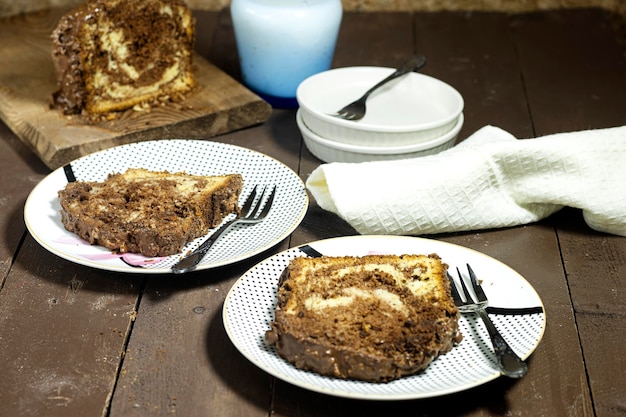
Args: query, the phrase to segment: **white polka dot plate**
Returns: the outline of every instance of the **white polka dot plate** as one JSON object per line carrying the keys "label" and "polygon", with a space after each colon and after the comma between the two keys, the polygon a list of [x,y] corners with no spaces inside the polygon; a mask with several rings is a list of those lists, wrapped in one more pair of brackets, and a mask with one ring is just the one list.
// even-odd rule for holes
{"label": "white polka dot plate", "polygon": [[479,277],[490,304],[490,317],[516,353],[526,360],[535,349],[543,336],[546,323],[544,309],[540,298],[533,288],[523,277],[506,265],[482,253],[463,247],[440,241],[413,237],[391,236],[349,236],[318,241],[302,247],[293,248],[270,257],[250,269],[236,282],[227,295],[223,310],[223,319],[227,333],[235,346],[247,359],[268,373],[287,382],[313,391],[341,397],[374,400],[403,400],[439,396],[473,388],[501,376],[495,362],[489,336],[480,319],[472,315],[463,315],[458,322],[464,339],[451,351],[435,360],[424,372],[387,383],[373,383],[327,377],[298,369],[277,355],[276,351],[265,343],[265,333],[273,319],[279,276],[291,259],[300,256],[307,256],[303,250],[309,246],[321,254],[333,256],[360,256],[372,253],[405,254],[424,254],[437,253],[452,270],[457,267],[463,271],[468,262]]}
{"label": "white polka dot plate", "polygon": [[[209,141],[179,139],[147,141],[118,146],[79,158],[65,167],[55,170],[45,178],[33,189],[26,202],[24,210],[25,222],[30,233],[44,248],[65,259],[80,264],[105,270],[134,273],[170,273],[172,265],[180,259],[180,255],[157,258],[147,258],[137,254],[115,254],[103,247],[90,245],[65,229],[61,223],[60,208],[57,193],[73,178],[83,181],[103,181],[110,173],[123,172],[129,168],[143,168],[156,171],[185,172],[198,175],[218,175],[232,173],[241,173],[244,180],[242,199],[248,195],[255,184],[277,186],[277,193],[270,212],[263,222],[253,225],[235,225],[217,241],[198,266],[197,270],[208,269],[233,263],[251,257],[278,244],[290,234],[302,221],[308,206],[308,197],[303,183],[297,174],[284,164],[259,152],[233,145]],[[214,229],[205,236],[188,243],[183,249],[183,253],[193,250],[212,233]]]}

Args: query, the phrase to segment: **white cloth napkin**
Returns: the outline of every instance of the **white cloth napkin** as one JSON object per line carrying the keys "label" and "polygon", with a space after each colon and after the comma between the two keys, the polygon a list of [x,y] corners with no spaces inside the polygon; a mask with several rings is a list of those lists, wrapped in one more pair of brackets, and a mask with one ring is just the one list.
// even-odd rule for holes
{"label": "white cloth napkin", "polygon": [[316,168],[306,182],[307,187],[321,208],[337,214],[362,234],[390,234],[413,235],[507,227],[535,222],[567,206],[582,209],[584,219],[592,229],[626,237],[626,126],[621,127],[556,134],[533,139],[518,140],[504,130],[487,125],[455,147],[436,155],[402,160],[359,163],[327,163]]}

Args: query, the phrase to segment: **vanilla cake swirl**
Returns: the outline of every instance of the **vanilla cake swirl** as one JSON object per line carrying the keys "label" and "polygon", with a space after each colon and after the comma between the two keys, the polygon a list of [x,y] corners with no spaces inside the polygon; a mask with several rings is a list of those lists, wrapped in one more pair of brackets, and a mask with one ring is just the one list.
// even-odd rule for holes
{"label": "vanilla cake swirl", "polygon": [[54,95],[54,103],[67,114],[77,114],[85,111],[90,114],[100,114],[123,110],[128,108],[182,99],[194,86],[192,63],[193,42],[195,37],[194,18],[182,0],[88,0],[87,2],[63,16],[52,34],[52,57],[55,67],[59,89]]}
{"label": "vanilla cake swirl", "polygon": [[436,254],[429,255],[371,255],[360,257],[328,257],[314,258],[300,257],[292,260],[280,279],[274,320],[266,334],[266,343],[275,347],[279,355],[299,368],[338,378],[383,382],[414,374],[426,368],[436,357],[449,351],[461,338],[458,328],[459,313],[450,294],[450,285],[446,275],[447,267]]}

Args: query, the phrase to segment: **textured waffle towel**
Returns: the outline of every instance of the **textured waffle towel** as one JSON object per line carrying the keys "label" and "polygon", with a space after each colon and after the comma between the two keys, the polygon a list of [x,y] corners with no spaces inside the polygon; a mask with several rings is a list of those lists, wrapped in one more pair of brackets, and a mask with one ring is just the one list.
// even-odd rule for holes
{"label": "textured waffle towel", "polygon": [[531,223],[546,217],[566,206],[582,209],[585,221],[595,230],[626,236],[626,126],[613,128],[556,134],[534,139],[519,140],[499,128],[487,125],[455,147],[436,155],[404,160],[360,163],[330,163],[319,166],[307,180],[307,187],[321,208],[341,216],[361,234],[389,234],[412,235],[497,228]]}

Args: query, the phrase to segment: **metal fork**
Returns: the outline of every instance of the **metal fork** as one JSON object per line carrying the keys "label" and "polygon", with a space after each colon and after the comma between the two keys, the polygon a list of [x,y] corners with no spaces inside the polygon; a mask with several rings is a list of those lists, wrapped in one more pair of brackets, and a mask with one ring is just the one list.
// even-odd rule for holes
{"label": "metal fork", "polygon": [[[527,373],[528,367],[511,348],[506,341],[493,324],[486,311],[488,304],[488,300],[471,267],[467,264],[471,285],[476,298],[468,289],[463,276],[457,267],[457,272],[461,286],[460,289],[448,272],[448,277],[451,283],[451,292],[455,303],[461,313],[474,313],[480,316],[486,326],[494,348],[494,352],[500,369],[503,375],[514,378],[520,378]],[[460,296],[459,291],[464,295]]]}
{"label": "metal fork", "polygon": [[276,192],[276,186],[274,186],[265,204],[262,204],[266,191],[268,187],[265,187],[259,198],[255,201],[257,190],[256,184],[252,191],[243,204],[239,215],[233,219],[226,222],[189,255],[181,260],[172,267],[172,271],[179,274],[193,271],[204,257],[212,246],[219,238],[223,233],[236,223],[255,224],[260,222],[265,219],[271,208]]}
{"label": "metal fork", "polygon": [[341,109],[337,112],[336,116],[342,118],[355,121],[363,118],[366,112],[366,102],[369,96],[376,90],[388,82],[403,75],[421,68],[425,65],[426,61],[425,57],[422,55],[416,55],[405,62],[394,72],[371,88],[360,98]]}

